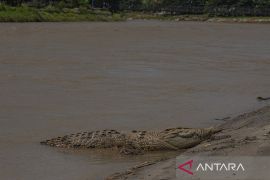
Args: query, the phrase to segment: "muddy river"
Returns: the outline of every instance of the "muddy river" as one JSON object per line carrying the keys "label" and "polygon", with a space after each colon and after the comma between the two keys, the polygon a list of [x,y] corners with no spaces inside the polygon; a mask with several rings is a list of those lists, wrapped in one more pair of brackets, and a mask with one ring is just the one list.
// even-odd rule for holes
{"label": "muddy river", "polygon": [[77,151],[67,151],[39,145],[39,141],[52,137],[80,131],[103,129],[117,129],[121,130],[144,129],[162,129],[175,126],[206,127],[222,123],[213,119],[231,116],[260,107],[267,103],[256,101],[256,96],[270,96],[270,25],[264,24],[237,24],[185,22],[135,21],[129,22],[105,23],[10,23],[0,24],[0,179],[21,180],[98,180],[113,172],[122,170],[139,162],[155,158],[161,155],[155,154],[133,157],[127,157],[107,152]]}

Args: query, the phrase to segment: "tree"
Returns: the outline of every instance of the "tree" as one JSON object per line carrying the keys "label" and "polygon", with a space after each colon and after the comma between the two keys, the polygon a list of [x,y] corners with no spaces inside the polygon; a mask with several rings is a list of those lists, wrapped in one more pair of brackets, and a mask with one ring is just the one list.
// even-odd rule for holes
{"label": "tree", "polygon": [[109,9],[112,14],[118,11],[119,11],[120,7],[120,1],[122,0],[107,0],[109,7]]}

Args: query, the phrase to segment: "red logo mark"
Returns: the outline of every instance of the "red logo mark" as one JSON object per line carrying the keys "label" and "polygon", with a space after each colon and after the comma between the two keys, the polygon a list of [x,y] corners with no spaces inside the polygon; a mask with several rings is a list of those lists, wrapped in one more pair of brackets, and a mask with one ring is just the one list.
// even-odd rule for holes
{"label": "red logo mark", "polygon": [[[179,165],[181,166],[178,166],[179,169],[191,175],[193,175],[193,172],[189,170],[193,169],[192,168],[193,160],[192,160],[185,162],[186,163]],[[188,166],[190,167],[187,169],[183,167]]]}

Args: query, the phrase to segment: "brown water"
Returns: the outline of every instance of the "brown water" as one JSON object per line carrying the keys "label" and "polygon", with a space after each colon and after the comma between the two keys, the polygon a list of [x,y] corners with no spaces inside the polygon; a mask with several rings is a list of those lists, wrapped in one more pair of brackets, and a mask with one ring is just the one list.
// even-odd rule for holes
{"label": "brown water", "polygon": [[182,22],[134,21],[115,23],[54,23],[0,24],[0,179],[32,180],[72,180],[99,179],[113,172],[121,170],[144,160],[155,158],[157,155],[137,157],[123,157],[115,154],[105,153],[61,151],[57,149],[39,145],[39,141],[56,136],[79,131],[102,129],[106,128],[123,130],[134,129],[162,129],[175,126],[204,127],[220,123],[212,119],[230,116],[256,108],[265,104],[256,101],[256,96],[270,96],[270,25],[248,24],[226,24]]}

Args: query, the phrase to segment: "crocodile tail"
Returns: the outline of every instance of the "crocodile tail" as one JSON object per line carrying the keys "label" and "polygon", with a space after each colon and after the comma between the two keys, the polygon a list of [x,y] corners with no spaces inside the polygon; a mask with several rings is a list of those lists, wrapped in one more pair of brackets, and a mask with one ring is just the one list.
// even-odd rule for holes
{"label": "crocodile tail", "polygon": [[55,147],[68,147],[70,144],[68,138],[68,136],[62,136],[64,137],[59,137],[50,139],[43,141],[40,142],[40,144],[47,145]]}
{"label": "crocodile tail", "polygon": [[[88,134],[92,134],[92,132],[83,132],[81,133],[72,134],[68,135],[62,136],[55,138],[50,139],[43,141],[40,142],[40,144],[47,145],[55,147],[67,148],[70,147],[76,147],[81,144],[78,141],[82,139],[82,137],[84,137],[88,135]],[[77,141],[77,142],[75,141],[76,139]]]}

